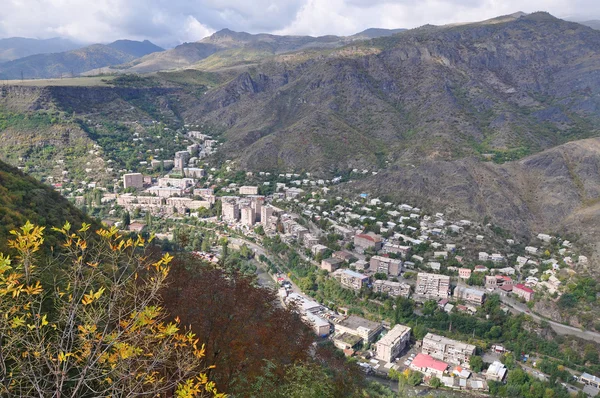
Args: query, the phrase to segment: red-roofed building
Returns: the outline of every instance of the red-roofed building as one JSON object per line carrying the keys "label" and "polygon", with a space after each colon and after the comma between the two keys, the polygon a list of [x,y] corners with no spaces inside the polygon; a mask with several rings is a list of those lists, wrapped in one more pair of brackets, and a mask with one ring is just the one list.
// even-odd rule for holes
{"label": "red-roofed building", "polygon": [[369,248],[373,248],[377,251],[381,250],[382,246],[382,239],[379,235],[372,233],[366,234],[359,234],[355,235],[354,240],[354,244],[356,248],[360,248],[364,250]]}
{"label": "red-roofed building", "polygon": [[512,293],[522,298],[527,302],[533,299],[534,291],[530,288],[522,284],[518,284],[513,287]]}
{"label": "red-roofed building", "polygon": [[410,366],[410,369],[417,371],[423,372],[424,374],[432,376],[433,375],[441,378],[448,367],[448,364],[444,362],[435,359],[429,355],[425,354],[419,353],[413,360]]}

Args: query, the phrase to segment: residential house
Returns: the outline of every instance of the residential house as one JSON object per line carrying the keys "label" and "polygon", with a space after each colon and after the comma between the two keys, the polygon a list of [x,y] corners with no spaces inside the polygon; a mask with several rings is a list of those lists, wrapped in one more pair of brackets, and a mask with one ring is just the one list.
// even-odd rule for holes
{"label": "residential house", "polygon": [[512,293],[522,298],[527,302],[531,301],[532,300],[534,295],[534,291],[530,288],[522,284],[518,284],[513,287]]}
{"label": "residential house", "polygon": [[466,268],[459,268],[458,272],[459,276],[459,278],[464,279],[469,279],[473,270]]}
{"label": "residential house", "polygon": [[448,364],[444,362],[435,359],[431,356],[423,353],[419,353],[412,361],[409,367],[412,370],[416,371],[421,372],[429,376],[435,376],[441,378],[448,367]]}
{"label": "residential house", "polygon": [[354,236],[354,244],[356,249],[365,251],[364,250],[372,248],[376,251],[381,250],[382,246],[382,240],[381,236],[370,232],[371,233],[365,234],[358,234]]}
{"label": "residential house", "polygon": [[476,305],[482,305],[485,299],[485,292],[477,289],[460,286],[457,286],[454,291],[454,299],[462,300],[469,304]]}
{"label": "residential house", "polygon": [[499,361],[494,361],[487,370],[484,375],[489,382],[490,380],[498,382],[502,382],[505,377],[507,373],[507,368]]}

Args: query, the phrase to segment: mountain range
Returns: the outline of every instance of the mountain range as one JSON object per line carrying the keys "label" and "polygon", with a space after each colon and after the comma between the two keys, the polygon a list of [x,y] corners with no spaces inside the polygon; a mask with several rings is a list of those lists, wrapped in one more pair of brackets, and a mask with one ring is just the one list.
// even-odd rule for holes
{"label": "mountain range", "polygon": [[[599,141],[600,105],[600,31],[540,12],[527,15],[518,13],[477,23],[446,26],[427,26],[399,32],[375,32],[375,39],[354,39],[331,36],[316,38],[249,34],[224,30],[197,43],[188,43],[174,49],[147,55],[121,67],[123,71],[191,68],[187,70],[155,73],[145,76],[141,87],[50,87],[36,90],[35,103],[23,106],[29,109],[57,108],[100,122],[101,116],[112,121],[163,120],[202,125],[225,140],[216,160],[233,160],[243,171],[307,171],[326,177],[343,174],[355,182],[340,187],[408,200],[480,220],[486,219],[517,233],[554,231],[584,234],[592,243],[598,236],[593,227],[600,219]],[[20,103],[33,94],[15,86],[9,104]],[[360,179],[353,169],[370,171]]]}
{"label": "mountain range", "polygon": [[61,52],[73,50],[82,47],[82,45],[67,39],[62,38],[36,39],[17,37],[8,38],[0,39],[0,63],[10,61],[32,55],[39,54],[43,54]]}
{"label": "mountain range", "polygon": [[52,78],[68,76],[72,77],[89,70],[124,63],[151,53],[164,50],[148,41],[119,40],[109,44],[96,44],[74,49],[69,51],[46,53],[31,55],[0,64],[0,79],[12,80],[23,78],[27,79]]}
{"label": "mountain range", "polygon": [[[212,70],[228,67],[239,66],[245,66],[262,62],[267,58],[280,54],[313,49],[335,49],[354,42],[393,35],[405,29],[369,29],[351,36],[323,36],[319,37],[303,36],[281,36],[269,34],[251,34],[243,32],[235,32],[228,29],[223,29],[197,42],[183,44],[167,51],[154,53],[128,63],[108,68],[109,71],[121,73],[144,73],[185,68]],[[99,70],[93,70],[86,74],[90,75],[98,74]]]}

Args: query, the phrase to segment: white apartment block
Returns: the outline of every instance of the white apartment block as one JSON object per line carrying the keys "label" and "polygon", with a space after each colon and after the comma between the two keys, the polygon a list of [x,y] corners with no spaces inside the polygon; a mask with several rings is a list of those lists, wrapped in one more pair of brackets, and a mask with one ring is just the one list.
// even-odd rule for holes
{"label": "white apartment block", "polygon": [[222,201],[222,216],[223,220],[228,221],[237,221],[240,217],[240,210],[238,205],[237,202]]}
{"label": "white apartment block", "polygon": [[245,206],[241,208],[241,221],[242,225],[251,227],[254,225],[256,217],[255,211],[252,207],[248,206]]}
{"label": "white apartment block", "polygon": [[403,325],[395,325],[384,337],[375,344],[376,350],[376,358],[390,363],[398,356],[407,345],[410,339],[411,328]]}
{"label": "white apartment block", "polygon": [[415,295],[421,296],[429,299],[448,298],[450,291],[450,277],[444,275],[425,273],[418,273],[417,280],[415,287]]}
{"label": "white apartment block", "polygon": [[429,333],[423,338],[422,352],[434,358],[457,365],[461,365],[468,368],[470,357],[475,354],[476,347],[473,345],[447,338],[442,336]]}
{"label": "white apartment block", "polygon": [[140,173],[131,173],[127,174],[123,174],[123,184],[125,189],[130,188],[142,189],[143,187],[143,175]]}
{"label": "white apartment block", "polygon": [[396,297],[401,296],[407,298],[409,297],[411,290],[409,284],[399,282],[395,282],[386,280],[376,280],[373,284],[373,291],[380,293],[385,293],[392,297]]}
{"label": "white apartment block", "polygon": [[241,186],[239,189],[239,194],[242,195],[258,195],[258,186]]}

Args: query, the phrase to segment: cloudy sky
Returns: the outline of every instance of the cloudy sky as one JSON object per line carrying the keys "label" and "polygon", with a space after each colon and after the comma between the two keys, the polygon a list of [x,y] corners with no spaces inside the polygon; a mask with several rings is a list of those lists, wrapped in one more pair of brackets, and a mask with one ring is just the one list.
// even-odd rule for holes
{"label": "cloudy sky", "polygon": [[0,0],[0,37],[10,37],[15,36],[45,38],[61,36],[84,42],[107,42],[121,38],[146,39],[167,47],[186,41],[195,41],[223,28],[254,33],[264,32],[281,34],[318,35],[332,34],[349,35],[370,27],[393,28],[413,28],[427,23],[440,24],[481,20],[518,11],[530,12],[544,10],[562,18],[600,19],[600,0],[354,0]]}

